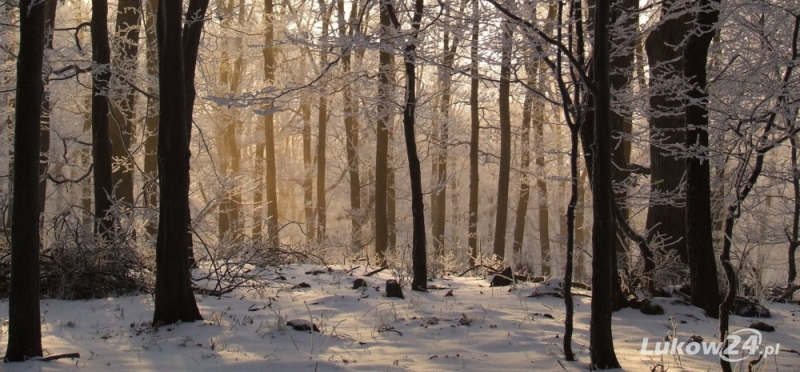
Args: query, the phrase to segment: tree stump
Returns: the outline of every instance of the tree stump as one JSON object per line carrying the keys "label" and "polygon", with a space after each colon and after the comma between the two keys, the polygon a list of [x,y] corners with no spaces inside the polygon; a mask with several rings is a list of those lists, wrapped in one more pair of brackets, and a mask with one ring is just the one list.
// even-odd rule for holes
{"label": "tree stump", "polygon": [[363,287],[367,287],[366,281],[364,279],[360,278],[359,278],[354,281],[352,289],[359,289]]}
{"label": "tree stump", "polygon": [[399,284],[396,280],[390,280],[392,279],[386,281],[386,297],[392,297],[404,299],[404,297],[401,286]]}
{"label": "tree stump", "polygon": [[508,286],[512,284],[513,275],[512,270],[509,266],[500,273],[495,275],[492,279],[490,285],[491,287]]}

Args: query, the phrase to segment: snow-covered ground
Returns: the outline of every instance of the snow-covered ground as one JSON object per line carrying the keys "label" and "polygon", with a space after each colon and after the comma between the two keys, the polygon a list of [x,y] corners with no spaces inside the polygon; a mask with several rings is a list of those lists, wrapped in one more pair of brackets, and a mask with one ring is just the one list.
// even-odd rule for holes
{"label": "snow-covered ground", "polygon": [[[588,370],[589,296],[576,296],[574,349],[578,355],[578,362],[564,362],[562,348],[564,312],[563,299],[550,296],[526,297],[549,288],[536,284],[522,284],[512,291],[507,287],[490,288],[487,278],[449,278],[433,280],[430,284],[441,288],[423,294],[404,288],[405,299],[384,298],[385,281],[392,278],[388,270],[365,279],[369,287],[355,291],[351,286],[363,269],[346,274],[347,267],[315,275],[306,273],[323,267],[295,264],[273,274],[285,276],[261,291],[235,291],[219,297],[196,297],[205,321],[164,326],[154,333],[148,326],[154,304],[151,295],[82,301],[42,300],[43,346],[49,354],[80,352],[81,359],[0,364],[0,371],[77,370],[117,371],[225,371],[531,371],[569,371]],[[681,305],[665,305],[665,315],[645,315],[631,308],[614,313],[613,326],[616,353],[625,371],[649,371],[654,364],[661,364],[670,371],[719,371],[716,356],[641,356],[642,338],[650,337],[650,349],[676,327],[679,342],[698,334],[708,341],[717,340],[717,320],[705,317],[700,309]],[[764,334],[766,344],[779,343],[782,350],[800,350],[800,306],[769,304],[773,317],[764,321],[777,327],[777,331]],[[754,369],[761,371],[800,371],[800,354],[782,351]],[[0,350],[6,351],[8,301],[0,301]],[[296,331],[286,321],[309,322],[311,318],[322,332]],[[732,331],[749,326],[753,319],[732,317]],[[308,283],[311,288],[292,288],[299,283]],[[736,367],[745,372],[748,368],[740,364]]]}

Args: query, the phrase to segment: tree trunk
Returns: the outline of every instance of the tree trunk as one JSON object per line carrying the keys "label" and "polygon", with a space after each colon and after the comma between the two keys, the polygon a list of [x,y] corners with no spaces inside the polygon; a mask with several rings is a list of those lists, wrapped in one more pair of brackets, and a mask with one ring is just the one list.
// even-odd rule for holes
{"label": "tree trunk", "polygon": [[108,6],[106,0],[92,0],[91,34],[92,42],[92,57],[94,72],[92,76],[92,119],[93,157],[95,216],[96,221],[95,232],[105,238],[114,224],[113,217],[109,215],[112,205],[113,187],[111,174],[112,170],[108,120],[109,107],[107,94],[110,75],[109,69],[110,55],[107,21]]}
{"label": "tree trunk", "polygon": [[479,23],[479,10],[477,1],[472,1],[472,15],[473,19],[472,24],[471,47],[470,52],[471,58],[470,77],[471,75],[470,96],[470,115],[471,119],[470,134],[470,149],[469,153],[470,169],[468,225],[469,265],[473,267],[479,254],[478,250],[478,219],[479,197],[479,125],[480,123],[478,101],[478,93],[479,84],[478,67],[479,63],[478,59]]}
{"label": "tree trunk", "polygon": [[681,94],[668,83],[670,79],[681,76],[683,68],[681,58],[683,51],[682,43],[691,29],[691,15],[687,14],[677,18],[669,18],[674,14],[682,11],[672,0],[662,4],[661,16],[662,20],[646,39],[645,45],[650,71],[650,91],[649,108],[653,114],[649,116],[650,138],[651,196],[646,219],[646,229],[649,233],[648,240],[652,241],[668,250],[673,250],[678,253],[682,262],[688,263],[685,234],[686,232],[685,201],[678,197],[681,193],[681,181],[686,170],[686,161],[669,154],[685,144],[685,118],[680,109],[684,103]]}
{"label": "tree trunk", "polygon": [[[520,186],[519,195],[516,212],[513,243],[513,251],[518,264],[523,242],[530,190],[528,170],[530,163],[530,145],[529,141],[532,117],[535,111],[537,116],[540,110],[539,108],[534,108],[534,97],[530,87],[525,92],[525,96],[523,104],[522,123],[522,131],[520,135],[521,162],[520,167]],[[531,56],[526,63],[525,69],[527,76],[527,86],[534,87],[537,81],[538,69],[538,62]],[[537,149],[541,155],[542,163],[544,163],[544,154],[541,147],[541,139],[537,133],[535,138]],[[542,256],[543,276],[545,267],[544,254],[545,250],[542,248]],[[537,156],[537,166],[539,159]]]}
{"label": "tree trunk", "polygon": [[380,9],[380,42],[387,48],[382,48],[379,54],[379,85],[378,89],[376,147],[375,186],[375,247],[378,266],[384,266],[388,242],[387,197],[389,135],[391,112],[391,105],[389,101],[390,79],[391,66],[393,62],[393,55],[385,51],[388,47],[391,39],[390,30],[390,20],[388,10],[388,3],[382,2]]}
{"label": "tree trunk", "polygon": [[[540,245],[542,276],[551,276],[551,268],[550,264],[551,256],[549,228],[549,211],[547,182],[545,178],[545,173],[544,128],[543,107],[533,108],[534,112],[534,142],[537,152],[537,156],[535,160],[536,166],[538,170],[537,187],[539,191],[538,210],[539,246]],[[544,89],[544,85],[542,81],[542,89]],[[549,16],[548,19],[555,19]]]}
{"label": "tree trunk", "polygon": [[[240,211],[241,195],[237,187],[233,182],[234,178],[240,171],[240,152],[236,138],[237,128],[241,126],[238,117],[238,108],[221,108],[223,132],[218,146],[220,170],[221,175],[225,177],[225,188],[219,207],[219,240],[229,235],[236,241],[240,241],[242,236]],[[243,60],[241,48],[242,39],[238,38],[236,44],[239,54],[234,63],[233,70],[229,62],[227,50],[223,48],[222,59],[220,66],[220,81],[221,85],[228,88],[228,93],[232,96],[238,93],[243,71]],[[224,26],[231,17],[231,5],[226,11],[226,16],[223,20]],[[244,25],[244,21],[240,18],[240,25]],[[240,17],[245,13],[240,12]]]}
{"label": "tree trunk", "polygon": [[792,187],[793,185],[793,205],[794,203],[792,225],[788,253],[788,286],[792,285],[797,276],[796,261],[796,253],[797,249],[800,245],[799,237],[800,233],[800,169],[798,169],[798,157],[797,152],[798,148],[796,139],[793,135],[790,139],[791,145]]}
{"label": "tree trunk", "polygon": [[439,81],[442,91],[442,95],[439,109],[440,113],[439,122],[434,124],[434,139],[438,148],[437,153],[432,158],[434,187],[431,197],[432,232],[434,247],[437,256],[441,256],[444,252],[446,224],[447,171],[449,131],[449,114],[451,102],[452,79],[451,74],[460,38],[456,37],[450,44],[450,32],[445,32],[443,39],[443,51],[444,55],[442,65],[439,70]]}
{"label": "tree trunk", "polygon": [[311,108],[307,99],[304,99],[301,104],[301,112],[303,123],[302,133],[303,141],[303,152],[304,174],[303,186],[304,192],[304,209],[306,225],[307,242],[315,241],[315,230],[316,232],[315,222],[313,192],[313,164],[311,130]]}
{"label": "tree trunk", "polygon": [[394,141],[393,126],[390,126],[388,143],[390,144],[389,146],[387,158],[388,165],[387,170],[386,214],[387,228],[387,247],[390,252],[394,252],[396,248],[397,235],[396,216],[396,189],[394,161],[393,145]]}
{"label": "tree trunk", "polygon": [[505,242],[508,208],[508,193],[510,177],[511,138],[509,97],[510,87],[510,74],[512,33],[511,26],[507,21],[503,21],[502,28],[502,40],[501,63],[499,91],[500,131],[500,162],[498,178],[496,219],[495,225],[493,251],[494,255],[501,259],[505,257]]}
{"label": "tree trunk", "polygon": [[586,279],[585,270],[585,257],[583,250],[587,248],[586,244],[585,207],[585,180],[588,173],[583,171],[578,182],[578,200],[576,208],[575,227],[575,245],[577,249],[575,253],[575,262],[574,277],[578,281],[582,281]]}
{"label": "tree trunk", "polygon": [[[42,214],[46,208],[47,187],[48,179],[46,176],[48,172],[49,160],[50,136],[51,112],[51,105],[49,84],[45,78],[40,129],[40,145],[39,168],[40,179],[39,180],[39,205]],[[57,4],[57,0],[49,0],[45,2],[45,19],[44,23],[45,31],[45,48],[53,51],[53,38]],[[46,69],[50,70],[49,63]]]}
{"label": "tree trunk", "polygon": [[188,13],[194,17],[194,22],[188,22],[181,39],[182,8],[180,2],[160,0],[157,18],[157,39],[158,43],[160,115],[158,145],[159,186],[160,192],[159,224],[156,247],[156,272],[154,326],[170,324],[180,321],[193,321],[202,319],[196,304],[191,285],[190,274],[190,235],[186,233],[190,223],[189,204],[189,132],[194,93],[194,73],[200,36],[208,0],[190,1]]}
{"label": "tree trunk", "polygon": [[[143,189],[145,197],[145,207],[155,210],[158,205],[158,168],[157,155],[159,112],[159,105],[156,99],[148,98],[145,122],[146,131],[143,139],[144,143],[144,160]],[[156,29],[155,24],[156,20],[157,0],[148,0],[143,4],[146,41],[147,45],[146,52],[146,65],[147,75],[156,78],[158,74]],[[152,236],[157,232],[157,224],[153,223],[153,219],[148,218],[145,225],[148,234]]]}
{"label": "tree trunk", "polygon": [[39,215],[39,189],[40,123],[44,87],[42,73],[45,32],[45,5],[41,2],[35,3],[30,0],[20,0],[20,38],[17,65],[17,94],[15,111],[14,160],[11,247],[11,264],[9,300],[8,344],[5,359],[14,362],[42,355],[39,291],[39,248],[40,244]]}
{"label": "tree trunk", "polygon": [[[353,100],[351,86],[348,84],[343,87],[343,101],[345,117],[344,119],[346,136],[346,152],[350,185],[350,197],[351,241],[352,251],[357,252],[362,251],[361,229],[362,217],[360,187],[360,180],[358,158],[358,142],[359,138],[358,111],[357,101]],[[353,1],[349,17],[349,27],[347,31],[344,22],[345,12],[343,0],[338,0],[337,5],[340,16],[340,24],[339,29],[340,37],[353,37],[358,20],[357,17],[358,1]],[[342,54],[342,68],[345,75],[349,75],[351,68],[351,54],[349,48],[343,47]]]}
{"label": "tree trunk", "polygon": [[[111,153],[116,162],[122,162],[112,171],[112,183],[115,188],[115,196],[127,207],[132,207],[134,202],[133,167],[133,158],[129,155],[135,130],[133,120],[135,112],[135,92],[130,88],[126,87],[124,96],[110,106],[109,127],[109,134],[111,142]],[[137,59],[139,40],[139,28],[141,4],[139,0],[119,0],[117,10],[115,32],[122,44],[119,48],[119,57],[112,59],[113,71],[121,72],[124,79],[130,79],[136,74]],[[121,79],[115,75],[114,78]]]}
{"label": "tree trunk", "polygon": [[[632,110],[626,106],[620,105],[611,111],[609,121],[612,133],[612,184],[623,185],[630,174],[629,167],[631,148],[631,142],[626,138],[630,135],[632,128]],[[638,10],[638,0],[622,0],[615,8],[612,14],[611,22],[618,25],[612,35],[612,45],[624,45],[629,40],[629,35],[636,32],[638,23],[638,17],[634,16]],[[623,46],[610,60],[610,71],[609,80],[612,92],[624,92],[629,85],[633,76],[634,52],[635,46]],[[628,254],[628,245],[625,236],[621,234],[613,239],[615,255],[613,259],[615,264],[614,272],[629,271]],[[627,305],[627,298],[622,290],[620,274],[614,276],[613,295],[613,306],[615,311]],[[621,186],[614,194],[615,205],[619,210],[623,220],[627,221],[630,213],[626,205],[627,188]],[[651,271],[653,267],[647,267],[645,271]],[[652,260],[644,260],[649,264]]]}
{"label": "tree trunk", "polygon": [[[686,148],[692,156],[686,158],[687,177],[686,224],[686,239],[692,292],[691,299],[692,304],[705,310],[708,316],[717,317],[720,303],[716,264],[713,248],[710,179],[710,166],[707,151],[709,145],[708,124],[708,111],[706,105],[706,67],[708,51],[713,35],[710,30],[717,21],[718,11],[708,13],[699,13],[694,23],[695,30],[688,39],[683,53],[684,67],[683,72],[692,87],[688,93],[689,100],[685,110],[685,122],[687,127]],[[701,0],[702,7],[710,7],[709,0]],[[694,34],[700,31],[704,32],[698,36]]]}
{"label": "tree trunk", "polygon": [[[272,112],[264,115],[265,146],[266,178],[266,197],[268,220],[268,235],[272,246],[277,247],[280,241],[278,233],[279,229],[278,221],[277,186],[275,142],[274,129],[274,120]],[[276,65],[274,50],[274,25],[273,0],[265,0],[265,20],[266,24],[265,41],[265,46],[263,50],[264,62],[264,80],[269,85],[274,83],[274,76]],[[273,109],[270,106],[268,110]]]}
{"label": "tree trunk", "polygon": [[[326,234],[326,198],[325,194],[326,174],[326,151],[328,114],[326,93],[323,87],[319,97],[318,114],[317,158],[317,207],[316,211],[317,215],[317,242],[321,243],[325,240]],[[329,26],[331,11],[326,8],[326,1],[320,0],[319,4],[321,8],[322,18],[322,35],[327,35]],[[320,66],[327,66],[327,49],[321,47],[320,52]]]}
{"label": "tree trunk", "polygon": [[613,271],[615,228],[613,210],[614,198],[612,184],[612,167],[611,156],[612,148],[610,119],[611,113],[610,70],[610,52],[608,24],[610,17],[610,0],[597,0],[596,5],[594,23],[594,34],[593,61],[595,77],[594,82],[594,159],[592,179],[593,203],[593,255],[592,294],[590,332],[591,365],[599,369],[620,368],[613,346],[612,325],[612,287],[613,277],[617,274]]}
{"label": "tree trunk", "polygon": [[[404,134],[408,159],[412,201],[413,238],[412,253],[412,267],[413,271],[412,290],[419,291],[426,291],[427,285],[427,261],[423,198],[420,162],[418,158],[415,131],[415,111],[417,102],[416,81],[416,44],[419,40],[420,23],[422,18],[424,7],[424,0],[416,0],[412,22],[413,33],[412,38],[406,45],[404,49],[404,61],[406,76],[405,97],[406,97],[403,115]],[[395,28],[399,31],[401,26],[397,21],[397,17],[391,7],[385,5],[386,9],[392,16]]]}

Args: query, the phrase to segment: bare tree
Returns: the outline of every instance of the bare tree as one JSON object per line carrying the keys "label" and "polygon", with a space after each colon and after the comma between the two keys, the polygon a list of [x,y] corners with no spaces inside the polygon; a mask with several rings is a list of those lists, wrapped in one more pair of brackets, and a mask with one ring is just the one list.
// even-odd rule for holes
{"label": "bare tree", "polygon": [[474,265],[478,254],[478,225],[479,191],[479,126],[480,122],[478,102],[479,86],[478,66],[479,66],[478,56],[479,28],[479,12],[478,1],[472,1],[472,24],[470,48],[471,63],[470,68],[470,117],[471,121],[470,128],[470,149],[469,153],[470,165],[468,228],[469,261],[470,265]]}
{"label": "bare tree", "polygon": [[698,4],[702,10],[698,13],[694,22],[693,30],[688,39],[683,54],[684,58],[683,71],[690,84],[691,88],[688,94],[689,102],[685,110],[685,123],[687,127],[686,148],[690,155],[686,159],[687,176],[686,205],[686,240],[692,290],[691,303],[705,310],[709,316],[715,317],[720,303],[712,234],[711,196],[710,185],[710,163],[705,160],[709,144],[708,127],[709,120],[708,115],[706,85],[706,67],[708,50],[713,37],[713,28],[717,21],[718,11],[712,9],[712,0],[699,0]]}
{"label": "bare tree", "polygon": [[40,242],[39,217],[40,211],[38,190],[39,186],[39,159],[40,121],[44,88],[42,74],[45,34],[45,3],[21,0],[19,5],[20,13],[20,40],[17,64],[17,95],[15,109],[14,159],[11,247],[11,271],[9,297],[8,343],[5,360],[15,362],[42,355],[39,292],[39,248]]}
{"label": "bare tree", "polygon": [[610,119],[611,111],[610,72],[610,48],[608,24],[610,17],[611,0],[597,0],[594,18],[594,35],[593,58],[594,82],[593,92],[594,102],[594,145],[592,183],[593,198],[592,265],[592,295],[590,329],[591,364],[598,369],[620,368],[614,351],[611,320],[612,310],[612,284],[615,273],[613,269],[615,232],[614,225],[614,198],[613,194],[611,156],[612,148]]}
{"label": "bare tree", "polygon": [[[48,180],[46,176],[49,166],[49,159],[50,137],[51,113],[52,107],[50,95],[49,79],[45,79],[44,94],[41,121],[39,172],[40,174],[39,199],[41,212],[44,213],[46,207],[47,187]],[[57,4],[57,0],[49,0],[45,2],[45,48],[49,50],[53,50],[53,39]]]}
{"label": "bare tree", "polygon": [[[111,157],[119,164],[112,168],[112,183],[115,187],[115,196],[128,207],[132,207],[134,202],[133,167],[131,153],[132,142],[135,129],[133,125],[136,96],[133,89],[126,88],[121,99],[114,99],[110,107],[109,124],[109,135],[111,142]],[[124,81],[128,80],[136,74],[139,39],[139,31],[141,0],[120,0],[117,6],[115,32],[118,45],[115,58],[112,58],[112,66],[115,73],[112,77]]]}
{"label": "bare tree", "polygon": [[497,197],[497,204],[493,250],[494,255],[502,259],[505,254],[505,242],[508,208],[508,193],[510,178],[511,138],[509,97],[512,38],[512,32],[511,25],[505,20],[501,25],[502,33],[501,65],[499,90],[500,132],[500,167],[498,176]]}
{"label": "bare tree", "polygon": [[379,266],[386,265],[385,256],[389,242],[389,225],[387,219],[387,209],[388,197],[387,192],[388,176],[389,136],[391,112],[389,97],[391,64],[393,64],[393,55],[387,51],[391,38],[391,22],[388,8],[390,4],[386,1],[382,1],[380,9],[380,41],[385,47],[379,51],[379,82],[377,98],[378,102],[377,107],[378,113],[376,137],[375,198],[375,249]]}
{"label": "bare tree", "polygon": [[153,324],[170,324],[179,321],[193,321],[202,319],[195,301],[189,274],[190,236],[187,232],[190,223],[189,206],[189,136],[195,92],[194,83],[194,74],[200,37],[208,4],[208,0],[190,0],[187,13],[190,17],[185,29],[181,33],[182,15],[181,2],[160,0],[157,15],[157,39],[158,43],[160,115],[158,145],[158,153],[160,200],[158,233],[156,247],[156,268],[155,305]]}
{"label": "bare tree", "polygon": [[109,82],[111,75],[109,70],[110,56],[107,21],[108,7],[107,0],[92,0],[92,12],[91,27],[93,72],[92,77],[92,152],[94,179],[94,197],[95,207],[94,211],[96,221],[95,232],[105,237],[114,224],[109,214],[112,204],[113,186],[112,182],[111,145],[109,135],[108,120],[109,108],[107,95]]}
{"label": "bare tree", "polygon": [[[280,241],[278,234],[279,227],[278,222],[277,177],[274,126],[274,120],[272,112],[268,112],[264,117],[264,123],[265,143],[264,148],[266,168],[266,186],[265,190],[266,194],[268,229],[268,235],[273,246],[277,246]],[[265,21],[266,25],[265,38],[265,47],[263,48],[264,64],[264,79],[267,84],[273,84],[276,65],[275,59],[274,42],[274,21],[273,0],[265,0]],[[261,152],[257,150],[257,157],[261,156]],[[260,227],[260,215],[257,223]]]}
{"label": "bare tree", "polygon": [[683,40],[687,37],[691,27],[691,15],[687,13],[675,18],[684,10],[673,0],[669,0],[662,3],[660,14],[661,20],[650,33],[646,40],[645,45],[650,71],[649,87],[650,93],[649,105],[651,112],[649,117],[650,137],[651,199],[647,214],[646,228],[650,233],[649,239],[654,240],[667,249],[678,251],[682,262],[688,263],[685,234],[686,226],[684,201],[677,197],[681,194],[681,181],[686,171],[686,164],[684,160],[670,155],[685,145],[685,119],[679,108],[684,104],[681,95],[670,88],[669,81],[682,76],[682,66]]}
{"label": "bare tree", "polygon": [[[403,114],[403,124],[409,168],[412,202],[413,235],[412,250],[412,267],[413,271],[412,290],[419,291],[427,291],[427,262],[423,199],[420,162],[417,152],[415,129],[415,113],[417,102],[416,93],[416,51],[424,8],[424,0],[415,0],[411,22],[411,30],[410,41],[406,41],[403,53],[406,77],[405,94],[405,102]],[[401,25],[391,3],[387,3],[385,7],[391,21],[397,31],[401,31]]]}

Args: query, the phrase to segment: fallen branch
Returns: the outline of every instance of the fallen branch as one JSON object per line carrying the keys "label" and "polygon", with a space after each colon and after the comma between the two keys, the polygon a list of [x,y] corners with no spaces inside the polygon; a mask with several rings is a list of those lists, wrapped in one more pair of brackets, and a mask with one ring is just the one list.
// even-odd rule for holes
{"label": "fallen branch", "polygon": [[389,266],[384,266],[369,272],[363,275],[364,276],[370,277],[387,269],[388,267]]}
{"label": "fallen branch", "polygon": [[80,354],[77,352],[73,352],[75,353],[70,353],[53,355],[41,358],[40,360],[45,362],[50,361],[66,358],[74,359],[75,358],[80,358]]}
{"label": "fallen branch", "polygon": [[800,285],[797,284],[793,284],[784,290],[782,294],[776,301],[782,303],[793,297],[794,293],[798,290],[800,290]]}
{"label": "fallen branch", "polygon": [[467,273],[478,268],[482,267],[490,270],[496,272],[498,272],[503,271],[486,265],[480,264],[474,266],[467,269],[460,274],[459,273],[458,277],[462,277]]}

